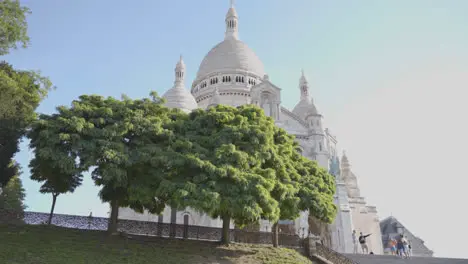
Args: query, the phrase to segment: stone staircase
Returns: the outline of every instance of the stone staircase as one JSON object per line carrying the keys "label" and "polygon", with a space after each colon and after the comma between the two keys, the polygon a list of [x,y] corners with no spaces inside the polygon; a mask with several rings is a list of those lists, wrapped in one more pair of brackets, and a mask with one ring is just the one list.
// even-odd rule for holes
{"label": "stone staircase", "polygon": [[414,257],[407,259],[403,259],[399,257],[395,256],[385,255],[375,255],[353,254],[342,254],[347,258],[352,260],[354,263],[361,264],[468,264],[468,259],[456,259],[446,258],[424,257]]}
{"label": "stone staircase", "polygon": [[306,254],[312,259],[319,263],[330,264],[468,264],[468,259],[441,258],[429,257],[413,257],[406,259],[397,256],[387,255],[347,254],[341,254],[323,245],[319,242],[321,238],[311,235],[306,241]]}

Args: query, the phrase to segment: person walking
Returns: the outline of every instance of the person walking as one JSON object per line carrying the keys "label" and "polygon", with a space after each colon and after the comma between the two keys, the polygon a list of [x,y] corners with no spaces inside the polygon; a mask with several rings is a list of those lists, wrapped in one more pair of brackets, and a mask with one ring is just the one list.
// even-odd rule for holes
{"label": "person walking", "polygon": [[404,239],[403,235],[399,235],[397,242],[397,248],[398,256],[403,257],[401,258],[406,257],[405,242],[404,244],[405,239]]}
{"label": "person walking", "polygon": [[358,254],[358,238],[356,232],[356,230],[353,230],[352,234],[353,248],[353,252],[354,254]]}
{"label": "person walking", "polygon": [[361,245],[362,253],[364,254],[368,254],[369,252],[368,246],[367,246],[366,242],[366,238],[370,236],[372,234],[363,235],[362,231],[361,233],[360,231],[359,242]]}

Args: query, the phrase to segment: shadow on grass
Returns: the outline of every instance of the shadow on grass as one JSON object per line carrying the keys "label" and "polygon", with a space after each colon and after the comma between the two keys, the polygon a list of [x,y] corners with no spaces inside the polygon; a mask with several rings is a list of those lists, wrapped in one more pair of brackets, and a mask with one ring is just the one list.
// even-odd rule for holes
{"label": "shadow on grass", "polygon": [[[131,235],[121,236],[109,236],[107,232],[101,231],[72,229],[54,226],[40,225],[36,226],[22,225],[0,225],[0,240],[8,242],[5,247],[0,248],[0,256],[4,254],[17,263],[66,263],[81,263],[85,260],[89,263],[99,260],[99,263],[182,263],[211,263],[224,264],[247,263],[263,263],[257,261],[257,255],[264,256],[269,254],[270,247],[258,245],[239,244],[235,243],[225,246],[218,242],[155,237],[135,236]],[[14,262],[5,262],[0,258],[0,263],[16,263]],[[28,253],[21,257],[21,251]],[[16,254],[12,253],[19,248]]]}

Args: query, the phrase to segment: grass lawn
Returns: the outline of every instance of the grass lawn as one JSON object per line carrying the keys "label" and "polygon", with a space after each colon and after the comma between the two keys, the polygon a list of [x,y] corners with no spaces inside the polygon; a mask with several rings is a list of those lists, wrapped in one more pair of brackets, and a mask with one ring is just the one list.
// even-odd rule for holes
{"label": "grass lawn", "polygon": [[273,248],[268,246],[244,244],[233,244],[227,247],[218,245],[212,242],[190,241],[162,238],[152,238],[150,242],[145,242],[117,237],[108,237],[104,232],[96,231],[87,231],[45,226],[10,226],[0,225],[0,264],[7,264],[121,264],[182,264],[186,263],[213,264],[258,264],[262,263],[277,264],[301,264],[305,263],[311,264],[312,262],[294,250],[281,248]]}

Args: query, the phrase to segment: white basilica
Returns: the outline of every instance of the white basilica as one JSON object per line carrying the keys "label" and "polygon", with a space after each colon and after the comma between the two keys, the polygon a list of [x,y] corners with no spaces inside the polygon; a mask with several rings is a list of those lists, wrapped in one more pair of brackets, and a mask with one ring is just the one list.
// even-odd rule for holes
{"label": "white basilica", "polygon": [[[185,65],[181,57],[175,68],[175,81],[173,87],[162,96],[167,100],[167,107],[179,108],[187,112],[197,108],[205,109],[211,106],[219,104],[238,106],[245,104],[254,104],[263,108],[266,114],[274,119],[278,126],[295,135],[303,150],[303,155],[318,162],[320,166],[328,169],[336,177],[337,189],[335,200],[338,207],[338,214],[335,222],[331,225],[332,237],[331,247],[338,252],[347,253],[353,253],[352,230],[356,229],[356,232],[372,233],[368,243],[369,249],[376,254],[383,254],[379,222],[375,207],[367,206],[364,198],[360,196],[355,175],[351,172],[348,158],[344,155],[340,164],[336,148],[336,138],[330,134],[329,130],[323,127],[323,117],[310,97],[309,85],[304,73],[300,75],[299,84],[300,100],[292,111],[281,106],[281,89],[273,84],[265,72],[262,62],[256,55],[238,36],[239,22],[236,10],[232,4],[227,13],[225,21],[226,29],[224,40],[210,50],[201,63],[198,72],[189,92],[185,87]],[[133,220],[195,225],[214,227],[222,227],[222,221],[194,211],[189,208],[183,211],[177,211],[167,207],[161,215],[139,214],[128,208],[121,208],[119,212],[119,218]],[[308,212],[303,212],[300,217],[293,222],[297,235],[308,234]],[[265,230],[272,226],[268,221],[262,221],[260,230]]]}

